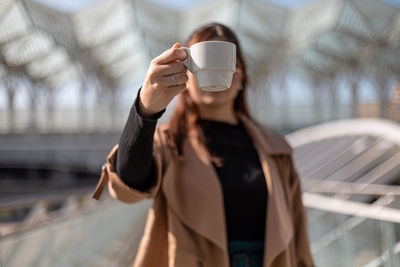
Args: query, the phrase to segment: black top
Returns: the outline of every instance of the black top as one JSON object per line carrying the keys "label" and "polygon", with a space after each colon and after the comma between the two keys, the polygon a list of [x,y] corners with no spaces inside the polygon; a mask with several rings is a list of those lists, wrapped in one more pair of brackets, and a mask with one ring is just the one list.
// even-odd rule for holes
{"label": "black top", "polygon": [[[223,166],[214,166],[223,190],[225,211],[228,237],[228,241],[235,240],[264,240],[265,234],[265,228],[267,197],[267,187],[257,152],[240,120],[238,124],[234,125],[228,123],[210,120],[200,119],[199,123],[203,130],[208,148],[212,154],[223,159]],[[153,136],[158,118],[166,111],[164,109],[151,118],[143,118],[138,112],[138,102],[136,97],[135,103],[132,107],[126,124],[120,138],[119,147],[117,153],[117,173],[126,184],[140,190],[147,189],[152,182],[148,179],[151,169]]]}
{"label": "black top", "polygon": [[217,173],[223,189],[227,228],[229,240],[264,240],[266,212],[267,192],[266,182],[263,173],[257,152],[241,121],[235,125],[222,122],[201,119],[199,122],[202,127],[208,148],[212,154],[223,159],[223,167],[218,167],[214,164]]}

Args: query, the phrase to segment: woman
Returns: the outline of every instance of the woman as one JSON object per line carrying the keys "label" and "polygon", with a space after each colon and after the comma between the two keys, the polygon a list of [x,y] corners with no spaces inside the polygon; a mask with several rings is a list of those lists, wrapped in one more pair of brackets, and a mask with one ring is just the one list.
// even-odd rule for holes
{"label": "woman", "polygon": [[[183,62],[188,56],[178,43],[151,61],[143,86],[139,91],[120,139],[109,154],[97,187],[92,196],[98,199],[107,182],[109,192],[112,197],[126,203],[134,203],[145,198],[154,198],[153,205],[148,214],[145,231],[139,246],[134,266],[216,266],[220,267],[237,266],[313,266],[307,234],[305,212],[302,204],[300,182],[292,161],[292,150],[282,137],[268,129],[260,126],[251,119],[245,104],[245,92],[247,85],[246,69],[239,43],[234,33],[225,25],[212,23],[195,30],[184,45],[188,47],[198,42],[212,40],[235,42],[237,49],[237,69],[229,89],[221,92],[205,92],[198,89],[193,74],[185,70]],[[176,109],[169,123],[156,127],[157,119],[161,116],[172,99],[178,95],[178,101]]]}

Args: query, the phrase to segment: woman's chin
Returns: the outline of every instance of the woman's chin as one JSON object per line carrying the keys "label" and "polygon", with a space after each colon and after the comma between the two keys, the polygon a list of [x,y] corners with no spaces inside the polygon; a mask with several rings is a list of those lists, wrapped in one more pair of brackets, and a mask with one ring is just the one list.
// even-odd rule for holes
{"label": "woman's chin", "polygon": [[222,95],[218,93],[212,92],[214,93],[208,93],[202,96],[202,97],[201,101],[203,105],[210,106],[217,106],[225,104],[226,100],[227,102],[226,95],[225,97]]}

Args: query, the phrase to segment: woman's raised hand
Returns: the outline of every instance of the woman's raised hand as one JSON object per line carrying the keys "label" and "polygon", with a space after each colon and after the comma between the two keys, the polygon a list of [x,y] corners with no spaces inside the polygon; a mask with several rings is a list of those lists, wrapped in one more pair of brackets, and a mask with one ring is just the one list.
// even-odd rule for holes
{"label": "woman's raised hand", "polygon": [[183,62],[187,57],[187,53],[181,46],[179,43],[175,43],[171,48],[165,51],[160,55],[152,60],[148,69],[139,97],[140,114],[145,117],[150,117],[167,107],[174,97],[188,88],[186,84],[188,77]]}

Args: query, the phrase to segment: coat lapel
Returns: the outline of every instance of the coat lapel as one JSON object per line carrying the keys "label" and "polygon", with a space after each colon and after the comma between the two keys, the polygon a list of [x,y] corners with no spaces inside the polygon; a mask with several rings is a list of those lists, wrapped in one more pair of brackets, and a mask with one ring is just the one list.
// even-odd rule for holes
{"label": "coat lapel", "polygon": [[180,219],[189,227],[218,246],[223,250],[227,250],[227,240],[224,205],[222,189],[216,173],[212,165],[208,159],[207,151],[197,143],[197,139],[190,136],[184,146],[185,157],[181,160],[176,159],[172,161],[171,166],[168,170],[163,181],[163,189],[168,203]]}
{"label": "coat lapel", "polygon": [[[218,246],[223,250],[227,252],[227,234],[225,213],[222,188],[217,175],[209,159],[207,150],[198,143],[195,135],[189,133],[189,137],[184,147],[185,158],[181,160],[173,160],[164,177],[162,189],[171,208],[187,226]],[[293,234],[293,229],[281,180],[273,155],[291,153],[291,148],[282,139],[271,132],[261,130],[245,116],[238,114],[255,146],[258,153],[268,188],[268,197],[264,262],[264,266],[269,266],[275,257],[287,247]]]}
{"label": "coat lapel", "polygon": [[246,117],[240,116],[245,125],[259,155],[268,190],[267,216],[266,223],[266,233],[264,253],[264,266],[270,266],[274,259],[283,251],[287,248],[294,233],[290,212],[288,208],[283,186],[276,163],[272,156],[282,154],[287,154],[291,153],[291,149],[282,138],[271,132],[266,130],[262,132],[257,126]]}

